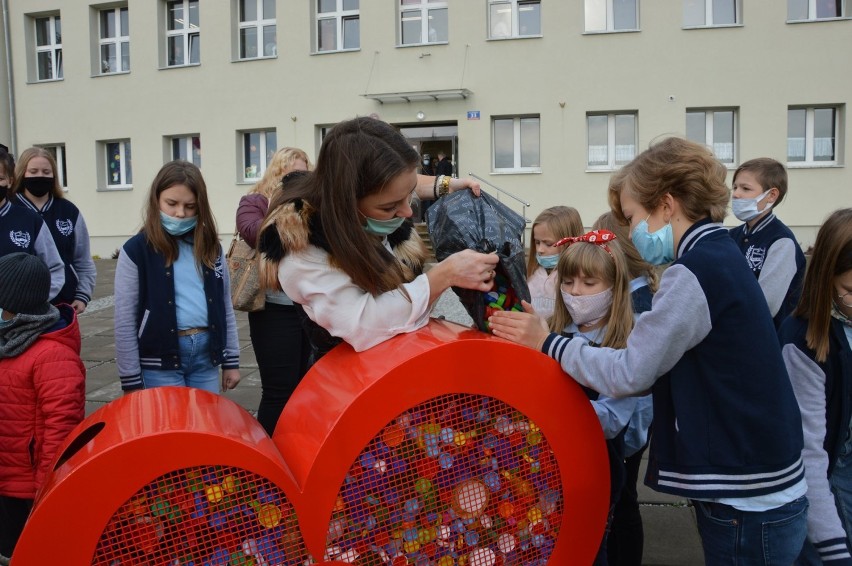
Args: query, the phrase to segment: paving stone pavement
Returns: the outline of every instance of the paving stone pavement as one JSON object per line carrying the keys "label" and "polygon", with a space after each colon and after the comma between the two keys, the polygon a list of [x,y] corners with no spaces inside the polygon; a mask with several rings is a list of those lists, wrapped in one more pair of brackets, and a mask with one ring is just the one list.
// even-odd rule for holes
{"label": "paving stone pavement", "polygon": [[[115,360],[115,343],[113,327],[113,286],[116,260],[96,260],[98,275],[92,302],[80,319],[81,332],[83,337],[81,356],[87,369],[86,390],[86,414],[90,414],[121,395]],[[640,508],[644,523],[645,543],[643,566],[700,566],[704,564],[700,543],[695,524],[694,510],[684,499],[652,491],[639,482]],[[239,387],[224,394],[254,415],[260,398],[260,379],[249,336],[248,322],[246,313],[236,313],[240,344],[242,380]],[[462,324],[470,324],[471,320],[452,293],[448,291],[436,304],[434,314]],[[644,476],[645,461],[639,476]]]}

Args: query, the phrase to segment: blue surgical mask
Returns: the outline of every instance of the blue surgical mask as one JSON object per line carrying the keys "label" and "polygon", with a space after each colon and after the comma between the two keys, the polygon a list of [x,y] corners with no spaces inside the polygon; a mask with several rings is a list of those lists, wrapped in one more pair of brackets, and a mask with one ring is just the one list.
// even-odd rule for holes
{"label": "blue surgical mask", "polygon": [[363,226],[366,231],[372,234],[382,236],[386,236],[394,232],[403,224],[406,219],[403,217],[396,216],[388,220],[379,220],[364,216],[366,220],[366,225]]}
{"label": "blue surgical mask", "polygon": [[732,210],[736,218],[743,222],[746,222],[753,219],[764,212],[768,211],[772,206],[773,203],[768,203],[761,212],[758,208],[758,204],[769,194],[768,190],[758,197],[750,199],[746,198],[732,198]]}
{"label": "blue surgical mask", "polygon": [[660,265],[668,263],[674,260],[675,254],[672,228],[671,223],[667,224],[657,231],[650,233],[648,228],[647,219],[641,221],[631,233],[631,238],[632,242],[644,260],[653,265]]}
{"label": "blue surgical mask", "polygon": [[540,266],[546,269],[552,269],[556,267],[558,263],[559,254],[547,255],[536,254],[536,260]]}
{"label": "blue surgical mask", "polygon": [[16,317],[13,317],[7,320],[3,319],[3,310],[4,309],[0,308],[0,329],[1,329],[10,325],[14,322],[15,318]]}
{"label": "blue surgical mask", "polygon": [[162,225],[165,231],[174,236],[180,236],[185,234],[195,228],[197,223],[197,217],[195,216],[187,218],[178,218],[170,216],[161,211],[160,213]]}

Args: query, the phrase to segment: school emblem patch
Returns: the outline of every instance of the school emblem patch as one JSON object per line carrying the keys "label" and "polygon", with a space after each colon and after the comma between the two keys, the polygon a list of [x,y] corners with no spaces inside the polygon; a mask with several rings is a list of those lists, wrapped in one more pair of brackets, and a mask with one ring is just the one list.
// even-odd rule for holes
{"label": "school emblem patch", "polygon": [[65,220],[57,220],[56,223],[57,228],[62,235],[67,236],[71,235],[73,231],[73,224],[69,218]]}
{"label": "school emblem patch", "polygon": [[765,260],[766,248],[760,247],[750,246],[746,252],[745,256],[750,266],[753,271],[760,271]]}
{"label": "school emblem patch", "polygon": [[16,245],[22,248],[28,248],[31,240],[31,237],[29,233],[24,231],[10,231],[9,235],[12,242]]}
{"label": "school emblem patch", "polygon": [[214,273],[217,278],[222,279],[224,270],[223,263],[220,256],[216,261],[214,265]]}

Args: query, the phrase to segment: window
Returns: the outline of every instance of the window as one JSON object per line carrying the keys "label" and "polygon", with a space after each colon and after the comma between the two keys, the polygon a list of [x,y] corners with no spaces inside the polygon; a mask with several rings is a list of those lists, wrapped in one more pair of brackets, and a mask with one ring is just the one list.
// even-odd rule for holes
{"label": "window", "polygon": [[489,15],[489,38],[492,39],[541,36],[541,4],[539,0],[488,0]]}
{"label": "window", "polygon": [[261,178],[269,162],[277,149],[277,136],[275,130],[260,130],[260,131],[242,132],[243,174],[243,180],[251,180]]}
{"label": "window", "polygon": [[587,144],[588,150],[588,168],[596,170],[611,170],[629,162],[635,157],[637,145],[637,114],[632,113],[587,114],[588,134]]}
{"label": "window", "polygon": [[638,30],[638,0],[585,0],[585,32]]}
{"label": "window", "polygon": [[105,185],[107,189],[120,188],[129,188],[132,184],[132,169],[131,146],[130,140],[125,139],[100,142],[102,154],[104,159],[104,165]]}
{"label": "window", "polygon": [[239,59],[252,59],[264,57],[276,57],[277,52],[276,0],[238,0],[239,8]]}
{"label": "window", "polygon": [[63,78],[61,23],[60,15],[41,17],[34,20],[35,25],[37,76],[38,81],[58,80]]}
{"label": "window", "polygon": [[740,24],[740,0],[683,0],[683,27],[704,27],[730,25]]}
{"label": "window", "polygon": [[433,43],[448,43],[448,14],[447,1],[431,0],[400,0],[400,44],[409,45]]}
{"label": "window", "polygon": [[316,52],[325,52],[360,49],[360,25],[359,0],[316,0]]}
{"label": "window", "polygon": [[110,8],[99,11],[99,19],[100,74],[109,74],[130,71],[130,53],[128,13],[128,7]]}
{"label": "window", "polygon": [[847,0],[787,0],[788,8],[788,21],[808,21],[850,17],[849,9]]}
{"label": "window", "polygon": [[687,110],[686,117],[686,135],[687,139],[709,146],[720,161],[727,165],[733,165],[736,161],[737,155],[735,143],[737,134],[736,125],[736,109],[719,109],[717,110]]}
{"label": "window", "polygon": [[540,117],[536,116],[507,117],[493,118],[493,170],[498,171],[525,171],[536,172],[540,171]]}
{"label": "window", "polygon": [[178,136],[170,138],[170,156],[171,160],[183,160],[188,161],[199,167],[201,166],[201,151],[200,136],[196,135]]}
{"label": "window", "polygon": [[52,145],[41,145],[39,146],[52,154],[56,163],[57,169],[57,173],[59,177],[59,183],[63,188],[67,188],[66,148],[64,144],[54,144]]}
{"label": "window", "polygon": [[200,27],[199,0],[178,0],[166,2],[167,13],[166,50],[168,67],[200,64]]}
{"label": "window", "polygon": [[840,110],[838,107],[826,106],[824,107],[792,107],[788,109],[788,126],[787,161],[790,166],[803,165],[838,165],[838,142],[837,133],[839,129]]}

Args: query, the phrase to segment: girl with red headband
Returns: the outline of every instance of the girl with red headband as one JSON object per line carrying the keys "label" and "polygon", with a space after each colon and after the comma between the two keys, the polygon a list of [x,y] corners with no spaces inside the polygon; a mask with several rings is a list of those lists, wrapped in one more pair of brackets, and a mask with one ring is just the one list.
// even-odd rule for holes
{"label": "girl with red headband", "polygon": [[[594,347],[624,348],[633,325],[633,313],[630,289],[630,275],[626,259],[613,233],[606,230],[596,230],[580,236],[563,238],[556,243],[557,249],[565,249],[560,253],[557,267],[558,297],[549,325],[551,331],[568,338],[582,340]],[[610,511],[606,532],[608,534],[612,518],[612,512],[624,484],[624,433],[638,402],[637,396],[617,399],[602,395],[589,388],[584,387],[601,424],[608,449],[611,482]],[[606,535],[601,543],[595,565],[607,565]]]}

